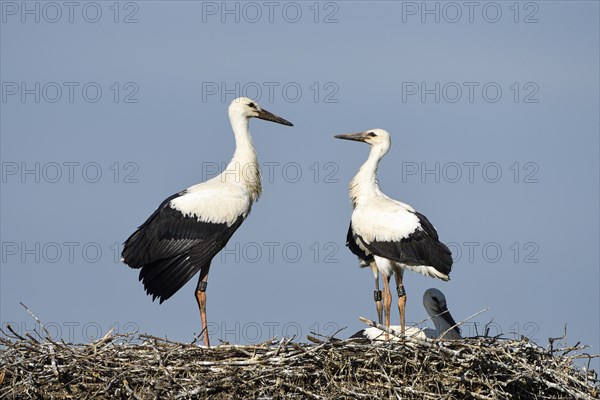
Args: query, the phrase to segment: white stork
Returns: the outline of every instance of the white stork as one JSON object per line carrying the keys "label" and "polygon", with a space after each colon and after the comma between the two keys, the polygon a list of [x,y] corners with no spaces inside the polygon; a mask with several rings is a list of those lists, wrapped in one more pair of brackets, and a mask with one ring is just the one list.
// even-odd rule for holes
{"label": "white stork", "polygon": [[369,156],[349,185],[349,190],[353,211],[347,237],[347,245],[352,252],[359,257],[361,267],[370,266],[375,278],[375,298],[380,324],[381,322],[381,292],[379,288],[378,272],[381,272],[384,279],[383,305],[385,309],[385,326],[390,327],[390,317],[391,295],[389,284],[390,277],[394,273],[398,295],[398,305],[401,322],[401,332],[405,334],[405,314],[406,295],[403,285],[403,274],[405,269],[411,270],[432,277],[448,281],[452,263],[451,253],[447,246],[440,242],[436,230],[426,217],[418,212],[409,205],[388,197],[380,190],[377,178],[377,171],[379,162],[391,148],[391,139],[387,131],[380,129],[373,129],[353,134],[335,135],[336,138],[368,143],[372,147]]}
{"label": "white stork", "polygon": [[[423,296],[423,305],[434,324],[435,329],[429,328],[421,329],[417,327],[406,327],[405,332],[405,336],[421,339],[428,338],[437,339],[456,340],[461,339],[461,332],[450,312],[448,309],[446,299],[443,293],[440,290],[433,288],[426,290]],[[385,332],[375,327],[371,327],[362,330],[350,337],[353,338],[366,338],[372,340],[383,340]],[[401,334],[401,326],[391,326],[390,328],[398,334]],[[394,337],[393,340],[399,340],[399,338]]]}
{"label": "white stork", "polygon": [[225,170],[219,175],[207,181],[197,184],[167,198],[141,226],[125,241],[121,259],[132,268],[140,269],[139,279],[143,282],[146,292],[161,303],[168,299],[182,287],[200,270],[200,275],[195,294],[200,311],[205,345],[209,346],[206,316],[206,288],[211,260],[224,246],[249,214],[252,205],[262,193],[261,177],[256,154],[249,131],[249,119],[254,117],[293,127],[290,122],[263,109],[253,100],[246,98],[237,98],[230,104],[228,112],[235,137],[236,147],[233,157]]}

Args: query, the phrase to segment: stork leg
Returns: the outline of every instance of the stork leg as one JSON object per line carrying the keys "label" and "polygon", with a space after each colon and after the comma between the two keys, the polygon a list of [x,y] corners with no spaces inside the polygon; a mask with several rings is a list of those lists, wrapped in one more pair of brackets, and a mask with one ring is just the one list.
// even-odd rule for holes
{"label": "stork leg", "polygon": [[375,285],[376,289],[374,292],[374,299],[376,303],[376,307],[378,318],[379,324],[382,324],[382,313],[383,309],[382,302],[382,293],[379,286],[379,272],[375,262],[374,261],[370,263],[371,269],[375,278]]}
{"label": "stork leg", "polygon": [[395,276],[396,283],[398,296],[398,307],[400,315],[401,325],[401,331],[402,335],[405,335],[405,316],[406,294],[403,284],[403,274],[404,270],[400,269],[399,271],[396,271]]}
{"label": "stork leg", "polygon": [[[383,281],[384,285],[383,300],[385,319],[385,327],[389,329],[390,325],[390,310],[392,299],[392,297],[389,285],[390,276],[388,276],[382,273],[384,279]],[[389,341],[389,334],[387,331],[385,334],[385,339]]]}
{"label": "stork leg", "polygon": [[202,332],[204,343],[206,347],[210,347],[209,337],[208,333],[206,313],[206,293],[207,283],[208,277],[209,267],[201,269],[200,275],[195,294],[198,305],[200,310],[200,314],[202,326]]}

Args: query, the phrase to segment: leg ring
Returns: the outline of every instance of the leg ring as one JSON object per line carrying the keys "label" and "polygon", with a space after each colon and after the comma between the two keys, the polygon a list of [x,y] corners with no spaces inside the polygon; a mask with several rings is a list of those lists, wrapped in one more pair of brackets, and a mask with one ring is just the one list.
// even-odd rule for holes
{"label": "leg ring", "polygon": [[401,297],[406,296],[406,293],[403,286],[399,286],[398,285],[397,290],[398,297]]}

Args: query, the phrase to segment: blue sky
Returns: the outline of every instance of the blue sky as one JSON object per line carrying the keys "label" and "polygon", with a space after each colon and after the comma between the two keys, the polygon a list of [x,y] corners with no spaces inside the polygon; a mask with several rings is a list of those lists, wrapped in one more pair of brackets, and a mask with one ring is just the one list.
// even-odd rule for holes
{"label": "blue sky", "polygon": [[[193,294],[195,279],[164,304],[152,303],[137,280],[137,272],[118,262],[119,245],[169,195],[209,177],[230,158],[235,147],[225,108],[239,94],[257,98],[263,107],[295,123],[294,129],[253,119],[250,126],[263,170],[264,194],[224,252],[213,261],[208,292],[208,314],[213,340],[252,343],[283,335],[329,334],[345,326],[342,338],[363,327],[357,316],[375,317],[372,276],[343,245],[351,212],[346,186],[368,154],[368,146],[334,140],[332,135],[380,127],[392,133],[392,148],[379,167],[382,190],[427,215],[456,256],[450,283],[406,273],[407,322],[425,319],[420,296],[429,287],[441,288],[457,321],[490,306],[464,328],[468,334],[492,320],[491,331],[512,336],[526,335],[544,346],[567,325],[569,343],[583,342],[600,352],[599,191],[599,4],[591,1],[479,2],[471,9],[460,2],[195,2],[191,1],[89,2],[62,3],[1,1],[0,42],[2,94],[0,118],[2,171],[1,216],[0,322],[14,324],[22,333],[36,326],[19,304],[24,301],[63,340],[86,341],[114,327],[121,332],[135,330],[182,341],[192,340],[200,325]],[[399,323],[397,312],[392,307],[392,323]]]}

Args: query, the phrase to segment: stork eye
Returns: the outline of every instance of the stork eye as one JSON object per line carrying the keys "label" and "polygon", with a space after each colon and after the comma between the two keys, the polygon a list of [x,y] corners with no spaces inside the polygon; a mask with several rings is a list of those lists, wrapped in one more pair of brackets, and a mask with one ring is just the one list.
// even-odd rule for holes
{"label": "stork eye", "polygon": [[367,135],[367,136],[372,137],[378,136],[373,132],[369,132]]}
{"label": "stork eye", "polygon": [[257,108],[256,107],[255,103],[252,103],[252,102],[248,104],[249,106],[249,107],[253,108]]}

